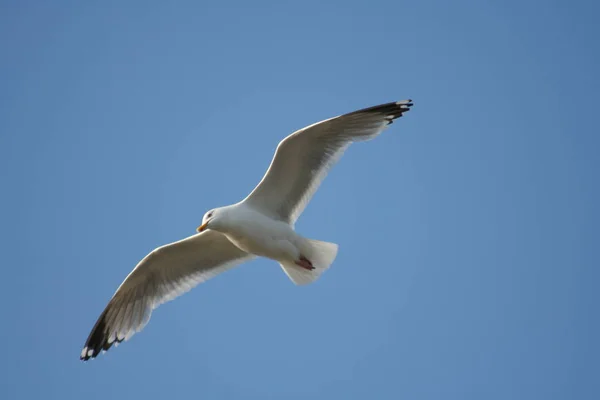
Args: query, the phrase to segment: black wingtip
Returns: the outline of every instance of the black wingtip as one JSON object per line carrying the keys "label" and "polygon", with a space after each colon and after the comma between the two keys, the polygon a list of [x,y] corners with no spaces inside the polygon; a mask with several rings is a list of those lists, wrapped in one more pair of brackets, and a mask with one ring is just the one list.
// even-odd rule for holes
{"label": "black wingtip", "polygon": [[413,101],[412,99],[409,99],[405,100],[396,102],[396,104],[406,107],[408,109],[414,105]]}
{"label": "black wingtip", "polygon": [[360,114],[371,113],[380,114],[384,116],[388,121],[388,123],[392,123],[394,119],[401,117],[405,112],[409,111],[413,105],[413,101],[414,100],[410,99],[400,101],[387,103],[355,111],[349,114]]}
{"label": "black wingtip", "polygon": [[80,355],[80,360],[87,361],[96,357],[102,351],[107,351],[113,344],[122,342],[124,340],[118,338],[112,342],[107,341],[109,338],[107,333],[106,324],[106,310],[99,318],[89,336]]}

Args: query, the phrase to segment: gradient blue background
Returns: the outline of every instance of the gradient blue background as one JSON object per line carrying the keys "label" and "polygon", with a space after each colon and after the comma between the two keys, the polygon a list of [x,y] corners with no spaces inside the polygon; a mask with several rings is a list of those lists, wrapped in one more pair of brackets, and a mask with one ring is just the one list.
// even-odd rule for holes
{"label": "gradient blue background", "polygon": [[[600,399],[598,260],[599,84],[598,1],[520,1],[221,2],[63,2],[1,1],[0,6],[0,148],[2,252],[0,395],[3,399],[221,398],[230,399]],[[375,141],[353,146],[329,176],[296,226],[303,235],[341,244],[334,266],[314,285],[296,288],[273,261],[259,260],[222,275],[157,310],[144,332],[88,364],[78,360],[86,336],[115,289],[138,261],[154,247],[193,234],[206,209],[238,201],[252,189],[267,168],[278,140],[307,124],[356,109],[411,97],[415,108]]]}

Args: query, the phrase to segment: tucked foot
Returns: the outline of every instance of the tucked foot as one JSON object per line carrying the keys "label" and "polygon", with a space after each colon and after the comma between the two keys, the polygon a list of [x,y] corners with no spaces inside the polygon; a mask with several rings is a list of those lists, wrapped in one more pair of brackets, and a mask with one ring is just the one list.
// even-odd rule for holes
{"label": "tucked foot", "polygon": [[312,262],[305,257],[303,256],[301,256],[299,260],[294,263],[299,266],[301,266],[300,267],[310,271],[314,270],[315,268],[312,264]]}

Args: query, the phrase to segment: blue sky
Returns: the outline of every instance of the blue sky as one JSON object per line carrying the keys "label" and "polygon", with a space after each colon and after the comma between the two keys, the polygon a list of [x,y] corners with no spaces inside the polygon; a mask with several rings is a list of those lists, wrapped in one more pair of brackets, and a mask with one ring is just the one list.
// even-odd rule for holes
{"label": "blue sky", "polygon": [[[597,114],[599,49],[598,4],[591,1],[377,1],[350,1],[338,2],[65,2],[1,1],[0,7],[0,154],[3,287],[0,305],[3,318],[0,396],[13,399],[138,398],[313,399],[599,399],[598,293],[599,149]],[[273,261],[257,260],[222,275],[156,310],[145,331],[90,363],[77,359],[90,329],[117,286],[138,261],[154,247],[192,235],[206,210],[241,200],[261,178],[280,139],[305,125],[355,109],[412,97],[414,109],[375,141],[353,146],[333,170],[296,226],[307,237],[340,243],[340,252],[332,268],[314,285],[296,288]]]}

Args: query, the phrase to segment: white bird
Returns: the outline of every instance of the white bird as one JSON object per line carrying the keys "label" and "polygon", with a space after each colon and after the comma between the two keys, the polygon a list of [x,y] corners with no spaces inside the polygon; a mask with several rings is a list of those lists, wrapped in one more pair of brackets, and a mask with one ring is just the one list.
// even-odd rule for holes
{"label": "white bird", "polygon": [[336,256],[338,248],[336,244],[303,238],[294,231],[294,225],[327,173],[351,143],[374,138],[412,106],[411,99],[367,108],[316,123],[293,133],[280,142],[268,170],[256,188],[242,201],[232,205],[213,209],[205,214],[197,234],[176,242],[157,248],[140,261],[119,287],[98,319],[90,334],[80,355],[81,360],[93,358],[113,345],[128,339],[146,325],[153,310],[164,302],[171,300],[216,275],[256,256],[261,256],[277,261],[291,280],[299,286],[316,280],[331,264]]}

